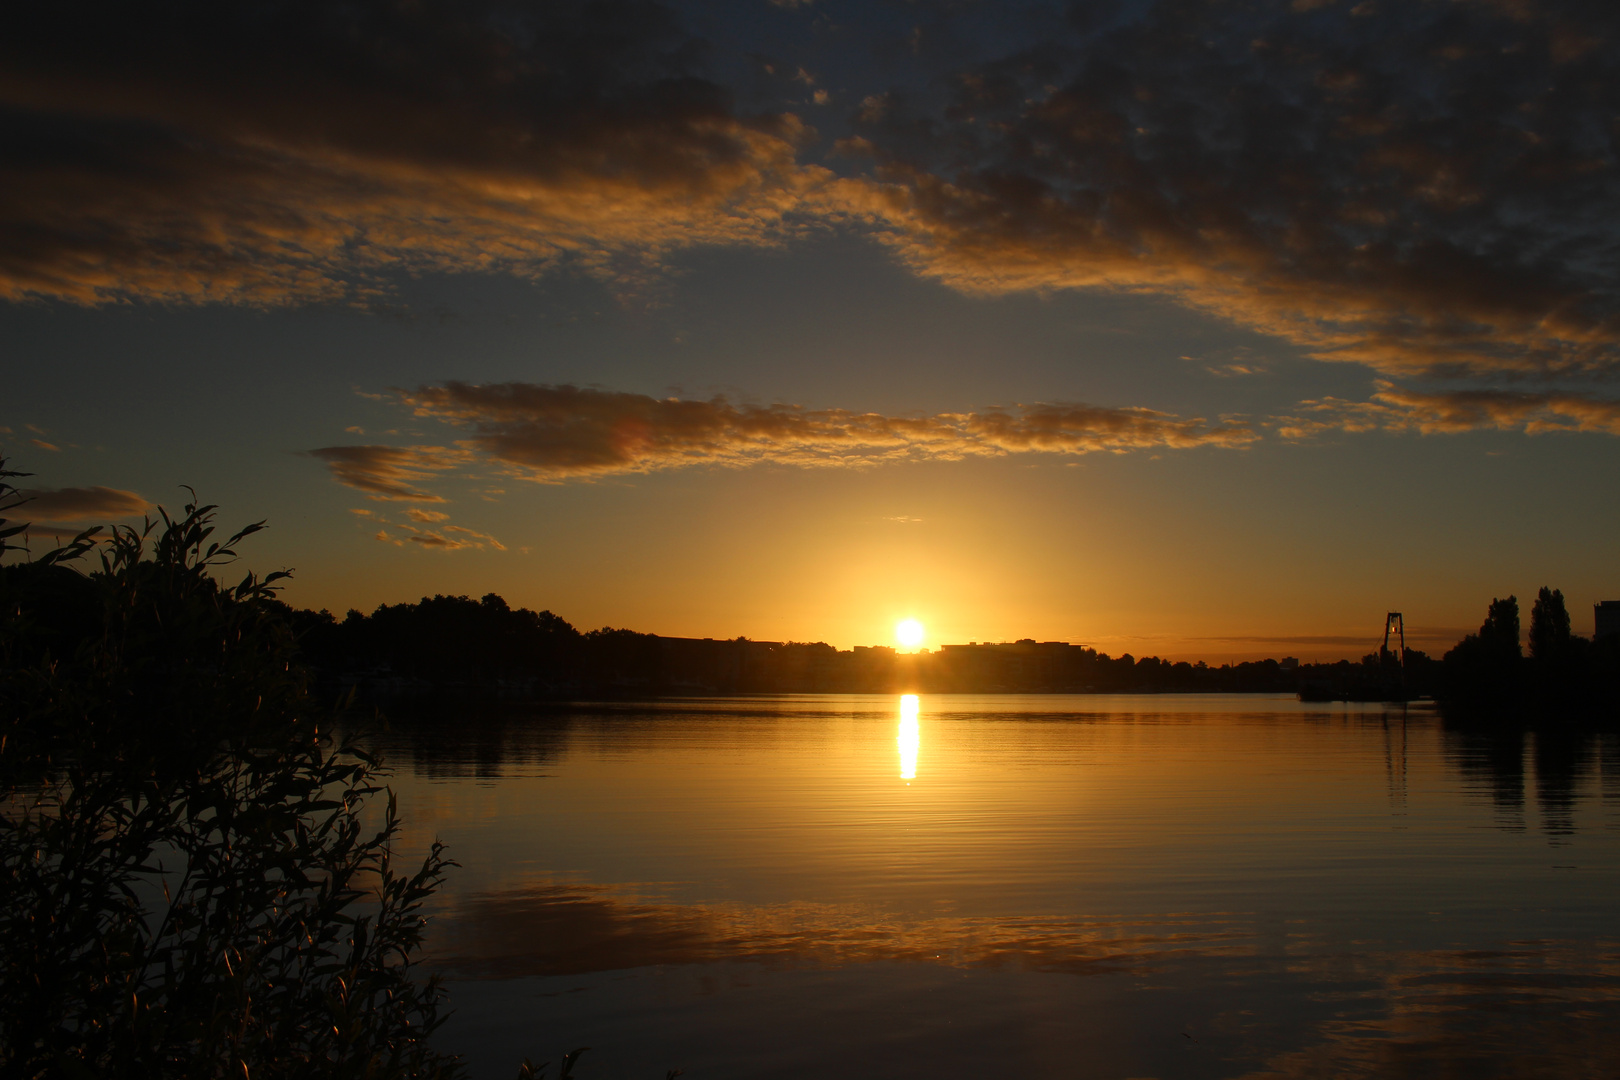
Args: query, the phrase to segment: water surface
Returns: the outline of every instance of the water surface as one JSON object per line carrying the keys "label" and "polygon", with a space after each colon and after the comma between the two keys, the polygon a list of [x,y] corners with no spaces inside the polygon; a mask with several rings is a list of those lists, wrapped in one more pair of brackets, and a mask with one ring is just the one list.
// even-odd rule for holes
{"label": "water surface", "polygon": [[1382,706],[1304,705],[1290,698],[1153,696],[837,696],[672,701],[543,709],[446,708],[391,736],[396,789],[416,846],[437,834],[462,866],[439,900],[430,931],[431,961],[450,976],[456,1014],[443,1033],[482,1076],[508,1078],[517,1060],[589,1045],[581,1078],[721,1078],[975,1075],[1028,1077],[1615,1076],[1620,1064],[1620,749],[1611,737],[1449,732],[1431,712]]}

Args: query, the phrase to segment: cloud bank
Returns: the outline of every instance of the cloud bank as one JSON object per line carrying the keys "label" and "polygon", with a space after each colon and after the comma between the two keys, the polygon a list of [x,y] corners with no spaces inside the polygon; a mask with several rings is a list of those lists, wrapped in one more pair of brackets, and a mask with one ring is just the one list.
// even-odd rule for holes
{"label": "cloud bank", "polygon": [[1104,2],[1073,7],[1068,31],[1035,48],[957,71],[950,101],[940,105],[889,92],[865,100],[845,151],[876,161],[875,180],[845,186],[851,203],[890,229],[889,242],[916,271],[968,292],[1077,288],[1165,294],[1240,324],[1298,342],[1319,358],[1359,362],[1390,374],[1604,375],[1620,368],[1620,187],[1614,119],[1620,112],[1620,9],[1568,3],[1218,3],[1211,0],[1164,0],[1137,10]]}
{"label": "cloud bank", "polygon": [[[676,249],[699,244],[774,243],[807,221],[870,226],[916,272],[971,294],[1072,288],[1161,295],[1298,344],[1318,358],[1364,364],[1389,375],[1588,378],[1620,375],[1620,9],[1565,0],[1232,4],[1210,0],[1075,3],[1061,19],[1032,9],[1003,16],[1005,34],[958,36],[931,63],[946,91],[882,88],[890,64],[860,74],[869,86],[829,167],[805,160],[814,145],[805,122],[787,107],[748,116],[700,62],[706,48],[669,9],[644,0],[341,5],[325,0],[146,6],[91,0],[19,7],[0,45],[0,297],[269,304],[372,295],[394,271],[465,270],[534,274],[562,264],[633,286]],[[883,14],[851,15],[841,46],[853,56],[887,34]],[[990,54],[1022,22],[1040,23],[1039,45]],[[799,41],[771,42],[772,49],[811,56],[810,9]]]}
{"label": "cloud bank", "polygon": [[[785,405],[738,405],[723,398],[687,400],[564,385],[509,383],[480,385],[450,382],[397,393],[417,417],[444,423],[462,434],[449,446],[393,447],[373,444],[323,447],[307,453],[326,464],[334,480],[381,502],[445,503],[425,485],[450,469],[482,467],[537,482],[554,483],[699,466],[744,467],[761,464],[807,467],[862,468],[895,461],[943,461],[1037,453],[1071,455],[1205,447],[1242,448],[1261,438],[1255,427],[1238,420],[1187,418],[1148,409],[1055,404],[909,417]],[[377,539],[450,548],[500,544],[491,537],[447,524],[448,514],[411,507],[396,533],[380,532]],[[360,516],[384,520],[368,509]]]}
{"label": "cloud bank", "polygon": [[[1309,399],[1287,414],[1248,419],[1183,417],[1146,408],[1053,403],[921,416],[899,416],[783,404],[747,405],[719,397],[698,401],[564,385],[450,382],[395,392],[416,418],[443,423],[460,435],[447,446],[336,445],[308,452],[326,464],[335,480],[380,502],[444,503],[427,485],[450,469],[489,470],[546,484],[691,467],[745,467],[762,464],[802,467],[862,468],[903,461],[948,461],[1036,454],[1071,456],[1099,453],[1250,447],[1270,431],[1285,441],[1307,440],[1332,433],[1407,432],[1429,435],[1495,430],[1528,434],[1620,434],[1620,401],[1581,393],[1492,390],[1413,390],[1380,380],[1369,400]],[[406,540],[431,534],[447,544],[458,530],[443,511],[407,508]],[[494,539],[470,533],[461,544]]]}
{"label": "cloud bank", "polygon": [[738,116],[725,89],[694,74],[695,43],[657,4],[628,0],[517,5],[492,2],[340,5],[322,2],[139,5],[91,0],[69,5],[27,5],[9,15],[0,55],[0,297],[266,304],[364,295],[386,269],[533,271],[563,262],[626,279],[676,246],[762,241],[817,176],[794,161],[802,125],[791,115]]}
{"label": "cloud bank", "polygon": [[[688,400],[560,385],[513,383],[481,385],[453,382],[401,392],[401,400],[419,417],[441,421],[465,431],[456,449],[533,480],[552,481],[703,465],[738,466],[766,463],[801,466],[857,467],[898,460],[946,460],[1033,452],[1079,454],[1161,448],[1243,447],[1259,436],[1245,423],[1184,418],[1148,409],[1059,404],[913,417],[783,405],[738,405],[723,398]],[[382,447],[335,447],[315,452],[326,459],[339,480],[366,491],[393,490],[400,482],[353,466],[354,459],[381,460]]]}

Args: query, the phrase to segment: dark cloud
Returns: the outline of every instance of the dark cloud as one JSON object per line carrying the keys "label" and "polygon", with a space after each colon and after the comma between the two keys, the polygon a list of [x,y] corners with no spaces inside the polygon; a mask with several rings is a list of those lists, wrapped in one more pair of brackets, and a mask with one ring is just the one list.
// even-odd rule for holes
{"label": "dark cloud", "polygon": [[151,503],[133,492],[99,486],[25,490],[20,494],[29,501],[17,509],[18,514],[44,521],[62,522],[120,518],[143,513],[151,508]]}
{"label": "dark cloud", "polygon": [[1580,3],[1218,3],[1213,0],[1164,0],[1135,15],[1121,9],[1076,26],[1073,37],[959,72],[949,104],[929,107],[898,93],[869,97],[854,119],[862,134],[844,149],[877,160],[876,181],[842,187],[850,207],[891,228],[890,241],[916,270],[967,291],[1079,288],[1159,293],[1301,344],[1320,358],[1354,361],[1392,372],[1586,375],[1620,368],[1620,208],[1615,139],[1620,127],[1620,8]]}
{"label": "dark cloud", "polygon": [[[793,465],[855,467],[893,460],[950,459],[1027,452],[1071,454],[1204,446],[1242,447],[1258,437],[1253,428],[1238,422],[1209,423],[1145,409],[1040,403],[1019,409],[904,417],[833,409],[813,410],[790,405],[737,405],[725,399],[685,400],[575,387],[516,383],[477,385],[453,382],[400,393],[418,417],[441,420],[466,430],[456,446],[533,480],[552,480],[703,465],[741,466],[765,462]],[[410,476],[379,475],[379,463],[397,467],[385,447],[335,447],[313,452],[331,462],[344,482],[381,495],[421,478],[419,471]]]}
{"label": "dark cloud", "polygon": [[[1008,27],[1034,18],[1043,44],[979,62],[1005,35],[952,33],[942,13],[917,48],[950,90],[860,91],[838,162],[845,178],[798,160],[811,139],[801,120],[786,111],[744,116],[704,65],[705,49],[666,8],[641,0],[340,5],[327,0],[145,6],[94,1],[20,6],[0,42],[0,297],[254,302],[369,296],[392,270],[496,270],[529,274],[560,263],[633,283],[673,249],[692,244],[773,242],[808,219],[870,223],[915,271],[971,293],[1073,288],[1161,294],[1301,345],[1313,355],[1401,374],[1587,377],[1620,373],[1619,8],[1576,1],[1232,4],[1210,0],[1075,4],[1065,28],[1027,11],[1001,18]],[[801,90],[859,66],[846,55],[810,63],[811,51],[771,67]],[[848,42],[893,36],[881,13],[850,25]],[[984,5],[965,5],[963,19],[991,20]]]}
{"label": "dark cloud", "polygon": [[725,90],[695,74],[702,44],[685,35],[665,9],[647,2],[341,4],[274,0],[218,5],[192,0],[153,6],[90,0],[85,3],[28,5],[9,13],[0,56],[0,297],[54,296],[89,302],[123,297],[264,303],[364,293],[373,274],[392,268],[537,270],[563,259],[593,270],[626,274],[678,245],[760,240],[815,178],[793,160],[801,129],[793,116],[736,116]]}

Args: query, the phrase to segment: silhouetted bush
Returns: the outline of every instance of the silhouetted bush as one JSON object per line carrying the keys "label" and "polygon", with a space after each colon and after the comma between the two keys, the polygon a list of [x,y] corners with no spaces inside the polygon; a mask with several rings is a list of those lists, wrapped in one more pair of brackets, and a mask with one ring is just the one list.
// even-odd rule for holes
{"label": "silhouetted bush", "polygon": [[[392,798],[368,816],[367,799],[381,793],[377,762],[356,746],[335,741],[294,663],[295,640],[272,597],[275,574],[225,587],[213,577],[258,524],[211,543],[213,507],[191,504],[179,518],[116,531],[99,545],[100,569],[84,575],[68,567],[91,552],[93,534],[31,562],[0,566],[0,1072],[6,1076],[297,1077],[436,1077],[456,1075],[459,1064],[427,1044],[441,1017],[439,984],[416,978],[411,963],[422,936],[421,908],[448,864],[437,844],[414,872],[397,871],[390,849],[400,829]],[[0,461],[0,513],[21,501]],[[0,545],[16,531],[0,518]]]}

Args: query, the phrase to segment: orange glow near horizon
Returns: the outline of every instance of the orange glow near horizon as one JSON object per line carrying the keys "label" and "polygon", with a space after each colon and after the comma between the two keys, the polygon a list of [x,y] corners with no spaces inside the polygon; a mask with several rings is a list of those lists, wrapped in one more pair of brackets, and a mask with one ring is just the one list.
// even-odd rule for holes
{"label": "orange glow near horizon", "polygon": [[[659,518],[659,543],[651,550],[618,524],[634,514],[623,490],[592,486],[575,522],[533,553],[397,549],[359,537],[352,552],[284,543],[292,530],[266,538],[260,563],[325,567],[294,578],[284,598],[297,607],[363,610],[435,595],[501,595],[513,607],[552,611],[582,632],[614,626],[669,637],[824,642],[839,650],[888,644],[906,653],[953,644],[1029,639],[1083,644],[1110,654],[1220,664],[1292,656],[1304,662],[1355,660],[1379,647],[1385,611],[1406,611],[1409,643],[1437,657],[1478,626],[1493,589],[1533,596],[1540,580],[1526,576],[1475,588],[1470,569],[1425,577],[1407,567],[1364,569],[1334,536],[1277,548],[1260,527],[1266,519],[1198,512],[1179,526],[1171,515],[1090,482],[1092,472],[1073,470],[1075,498],[1066,499],[1039,469],[993,484],[989,463],[963,463],[955,487],[942,491],[942,464],[908,473],[904,509],[921,520],[893,525],[880,515],[896,508],[888,488],[869,492],[878,474],[781,476],[738,472],[691,479],[687,489],[701,494],[688,515],[650,478],[645,489]],[[480,530],[509,540],[525,527],[511,502],[491,509],[514,517],[479,523]],[[1016,531],[1037,518],[1013,494],[1053,509],[1052,527]],[[1189,535],[1209,536],[1212,547],[1182,549],[1172,540]],[[921,624],[923,640],[913,647],[901,636],[901,622]],[[1071,512],[1081,504],[1113,524],[1108,530]],[[1572,606],[1577,632],[1591,633],[1589,609]],[[1235,547],[1271,552],[1263,572]],[[1595,584],[1593,595],[1620,595],[1614,586]]]}

